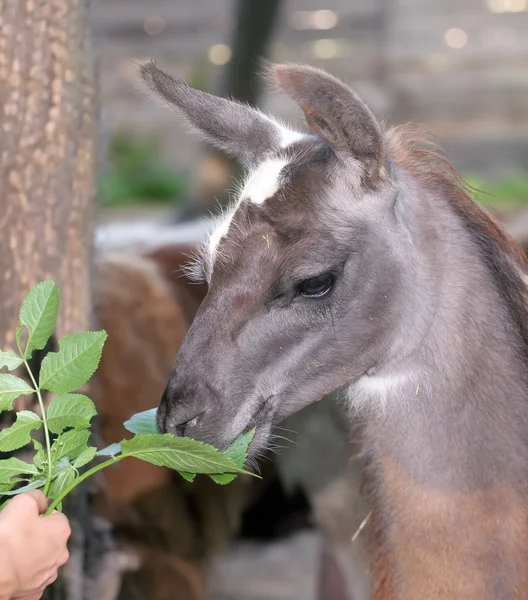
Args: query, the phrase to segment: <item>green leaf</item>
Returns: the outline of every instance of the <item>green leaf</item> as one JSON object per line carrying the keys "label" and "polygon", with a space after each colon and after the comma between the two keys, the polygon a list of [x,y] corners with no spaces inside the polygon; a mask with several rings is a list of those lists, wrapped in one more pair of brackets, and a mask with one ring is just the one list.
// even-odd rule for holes
{"label": "green leaf", "polygon": [[18,326],[16,326],[15,329],[15,338],[19,347],[21,346],[21,342],[23,331],[22,327]]}
{"label": "green leaf", "polygon": [[40,479],[35,479],[31,481],[25,485],[20,487],[15,490],[2,492],[2,495],[7,496],[12,496],[20,494],[31,490],[40,488],[45,486],[46,482],[46,478],[38,478]]}
{"label": "green leaf", "polygon": [[70,461],[67,456],[63,456],[58,460],[55,463],[52,476],[52,479],[55,479],[62,470],[69,466],[70,466]]}
{"label": "green leaf", "polygon": [[30,443],[31,439],[30,435],[32,431],[40,428],[42,424],[41,420],[35,413],[25,410],[17,413],[17,419],[13,425],[0,431],[0,452],[6,452],[18,449]]}
{"label": "green leaf", "polygon": [[[255,432],[255,427],[253,429],[241,435],[224,451],[224,455],[228,456],[234,463],[241,467],[245,465],[247,458],[248,447],[253,439]],[[225,485],[236,479],[236,474],[228,473],[223,473],[221,474],[214,474],[209,476],[216,482],[221,485]]]}
{"label": "green leaf", "polygon": [[37,453],[34,455],[33,462],[39,471],[43,471],[47,464],[47,460],[48,460],[46,451],[38,440],[32,438],[32,442]]}
{"label": "green leaf", "polygon": [[149,435],[137,435],[130,440],[125,440],[121,442],[123,456],[133,456],[155,465],[168,467],[175,470],[192,473],[229,473],[242,472],[250,474],[213,447],[189,438],[177,437],[170,434],[153,434]]}
{"label": "green leaf", "polygon": [[0,411],[12,410],[13,406],[13,401],[20,396],[33,393],[34,391],[25,381],[13,375],[4,373],[0,373]]}
{"label": "green leaf", "polygon": [[17,481],[18,480],[14,479],[4,483],[0,481],[0,498],[3,494],[4,495],[10,491],[13,488]]}
{"label": "green leaf", "polygon": [[232,442],[232,444],[222,453],[227,456],[236,464],[241,467],[244,466],[247,459],[248,448],[254,437],[256,429],[254,428],[249,431],[242,434]]}
{"label": "green leaf", "polygon": [[12,477],[25,474],[30,475],[38,475],[38,468],[33,464],[21,460],[15,457],[12,457],[4,460],[0,460],[0,482],[3,483],[8,482]]}
{"label": "green leaf", "polygon": [[0,350],[0,368],[5,367],[11,371],[17,368],[22,364],[23,360],[12,350],[5,352]]}
{"label": "green leaf", "polygon": [[61,394],[73,391],[88,381],[95,371],[100,360],[103,346],[107,336],[105,331],[92,332],[67,335],[59,341],[60,348],[59,352],[49,352],[42,362],[39,386],[44,389]]}
{"label": "green leaf", "polygon": [[59,436],[52,446],[52,450],[55,460],[58,461],[62,458],[75,459],[80,456],[87,446],[90,435],[90,430],[71,430]]}
{"label": "green leaf", "polygon": [[192,473],[189,473],[184,471],[180,471],[179,474],[187,481],[192,483],[196,477],[196,474]]}
{"label": "green leaf", "polygon": [[58,434],[62,433],[66,428],[83,429],[87,429],[90,425],[90,421],[97,413],[95,406],[92,400],[86,396],[81,394],[63,394],[54,398],[49,405],[47,412],[47,422],[49,430],[53,433]]}
{"label": "green leaf", "polygon": [[208,476],[216,483],[221,485],[225,485],[232,482],[237,476],[237,474],[231,473],[224,473],[220,474],[212,474]]}
{"label": "green leaf", "polygon": [[[69,462],[65,462],[58,471],[52,482],[48,492],[48,498],[55,499],[79,476],[76,470]],[[61,510],[60,504],[57,509]]]}
{"label": "green leaf", "polygon": [[58,314],[59,306],[59,292],[53,281],[45,281],[38,284],[31,289],[22,303],[20,311],[20,322],[28,328],[29,334],[24,354],[25,358],[29,358],[34,350],[38,350],[43,349],[54,330]]}
{"label": "green leaf", "polygon": [[129,431],[136,434],[159,434],[160,432],[156,421],[157,411],[157,407],[152,409],[135,414],[124,423],[124,427]]}
{"label": "green leaf", "polygon": [[95,447],[88,447],[82,452],[74,462],[73,465],[76,469],[78,469],[84,466],[93,460],[96,454],[97,450]]}
{"label": "green leaf", "polygon": [[122,452],[121,444],[119,443],[114,443],[96,452],[96,456],[109,456],[114,457]]}

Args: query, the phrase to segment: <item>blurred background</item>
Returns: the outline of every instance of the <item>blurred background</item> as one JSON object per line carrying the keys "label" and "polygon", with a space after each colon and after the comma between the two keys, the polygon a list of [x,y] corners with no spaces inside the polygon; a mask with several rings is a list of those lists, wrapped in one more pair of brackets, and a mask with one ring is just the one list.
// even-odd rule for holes
{"label": "blurred background", "polygon": [[528,149],[528,5],[526,0],[351,0],[271,0],[264,2],[221,0],[100,0],[93,5],[92,24],[100,82],[101,125],[107,158],[100,182],[100,202],[106,206],[143,203],[180,205],[207,186],[222,188],[224,180],[216,162],[204,161],[196,138],[187,135],[177,118],[136,92],[131,80],[130,65],[135,58],[153,57],[174,74],[203,89],[248,100],[299,126],[300,112],[284,98],[256,87],[254,72],[259,54],[275,61],[304,62],[327,69],[352,84],[379,116],[394,124],[411,120],[427,124],[439,139],[453,163],[472,184],[492,195],[480,199],[505,209],[520,206],[528,195],[526,164]]}
{"label": "blurred background", "polygon": [[[90,391],[100,410],[95,442],[105,445],[127,436],[121,424],[134,412],[156,407],[183,338],[207,290],[182,278],[182,267],[210,229],[209,215],[227,202],[240,167],[188,134],[176,116],[140,91],[133,67],[138,59],[154,58],[163,68],[201,89],[252,103],[302,129],[301,111],[289,100],[259,84],[258,72],[263,60],[301,62],[326,69],[351,84],[381,119],[393,124],[411,121],[427,125],[445,149],[446,156],[475,189],[475,196],[503,221],[513,238],[528,249],[528,0],[91,0],[0,0],[0,97],[3,108],[0,174],[3,226],[17,235],[0,237],[0,268],[4,289],[0,303],[0,337],[8,342],[20,300],[30,284],[53,275],[60,288],[64,307],[60,334],[85,329],[94,322],[109,333],[98,375]],[[175,474],[145,463],[123,461],[95,480],[67,507],[73,524],[72,557],[59,583],[48,591],[47,600],[368,600],[368,554],[365,542],[370,512],[361,499],[362,460],[340,403],[330,396],[296,415],[281,426],[269,454],[261,462],[262,481],[242,477],[225,487],[204,478],[191,485]]]}

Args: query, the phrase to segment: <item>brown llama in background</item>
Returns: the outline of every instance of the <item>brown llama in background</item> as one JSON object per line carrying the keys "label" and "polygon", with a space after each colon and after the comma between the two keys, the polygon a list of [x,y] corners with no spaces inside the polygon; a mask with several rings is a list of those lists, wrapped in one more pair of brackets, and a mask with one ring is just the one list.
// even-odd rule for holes
{"label": "brown llama in background", "polygon": [[[111,523],[120,547],[131,550],[139,558],[138,570],[125,576],[119,598],[159,600],[169,597],[173,600],[200,600],[205,597],[205,573],[203,561],[208,553],[225,547],[238,529],[240,518],[254,484],[247,478],[239,478],[230,486],[218,486],[207,478],[199,478],[192,486],[172,472],[140,461],[128,460],[106,471],[96,501],[98,513]],[[154,407],[162,394],[168,373],[192,319],[206,292],[206,286],[194,284],[179,276],[192,247],[166,246],[144,254],[110,253],[100,256],[96,261],[95,284],[95,308],[100,327],[107,331],[108,336],[93,393],[99,412],[99,431],[103,445],[129,436],[122,424],[131,414]]]}
{"label": "brown llama in background", "polygon": [[[119,559],[100,558],[101,570],[90,596],[103,600],[164,600],[202,600],[206,598],[206,560],[212,555],[227,548],[239,532],[245,510],[261,498],[277,478],[300,487],[309,497],[315,520],[325,540],[319,578],[319,600],[363,600],[365,560],[359,542],[351,546],[350,539],[364,516],[358,499],[359,487],[358,474],[332,469],[309,449],[317,447],[328,459],[341,453],[340,444],[328,430],[332,425],[331,404],[327,402],[312,408],[287,426],[300,433],[288,432],[294,439],[274,461],[261,464],[264,481],[238,477],[230,486],[218,486],[207,478],[199,478],[191,485],[171,471],[135,460],[124,461],[105,471],[100,478],[96,504],[98,514],[110,523],[117,542]],[[99,412],[100,443],[104,445],[131,435],[122,426],[131,414],[154,407],[161,396],[171,367],[194,316],[207,291],[206,285],[193,283],[183,276],[182,268],[195,248],[178,244],[167,244],[141,252],[100,252],[95,264],[95,308],[99,326],[109,332],[93,393]],[[321,438],[335,440],[327,447]]]}

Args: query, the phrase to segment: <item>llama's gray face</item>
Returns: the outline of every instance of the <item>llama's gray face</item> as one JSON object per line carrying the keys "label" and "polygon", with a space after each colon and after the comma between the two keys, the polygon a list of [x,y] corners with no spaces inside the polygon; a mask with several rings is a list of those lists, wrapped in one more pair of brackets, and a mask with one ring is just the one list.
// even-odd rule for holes
{"label": "llama's gray face", "polygon": [[162,430],[194,437],[223,448],[247,428],[258,427],[252,453],[265,445],[273,424],[326,394],[362,377],[373,367],[386,344],[386,323],[396,318],[400,277],[399,261],[386,236],[394,219],[395,190],[390,181],[380,130],[371,113],[349,88],[325,73],[307,67],[277,66],[274,73],[279,86],[301,104],[312,134],[295,134],[253,109],[194,90],[148,63],[141,68],[146,82],[167,102],[176,108],[211,142],[238,157],[252,169],[235,206],[225,215],[204,248],[199,267],[211,288],[195,319],[178,356],[159,409],[159,424]]}

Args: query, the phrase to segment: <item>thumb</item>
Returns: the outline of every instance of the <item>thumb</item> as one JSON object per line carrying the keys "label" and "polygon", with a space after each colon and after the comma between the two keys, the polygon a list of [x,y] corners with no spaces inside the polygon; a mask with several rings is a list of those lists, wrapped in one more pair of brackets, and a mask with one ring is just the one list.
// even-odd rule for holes
{"label": "thumb", "polygon": [[14,497],[6,506],[4,510],[7,514],[15,513],[22,514],[32,513],[43,514],[47,508],[47,500],[45,496],[41,491],[36,490],[32,490]]}
{"label": "thumb", "polygon": [[21,495],[25,496],[33,501],[37,506],[39,514],[43,514],[47,510],[48,506],[48,502],[46,497],[42,491],[38,490],[32,490]]}

